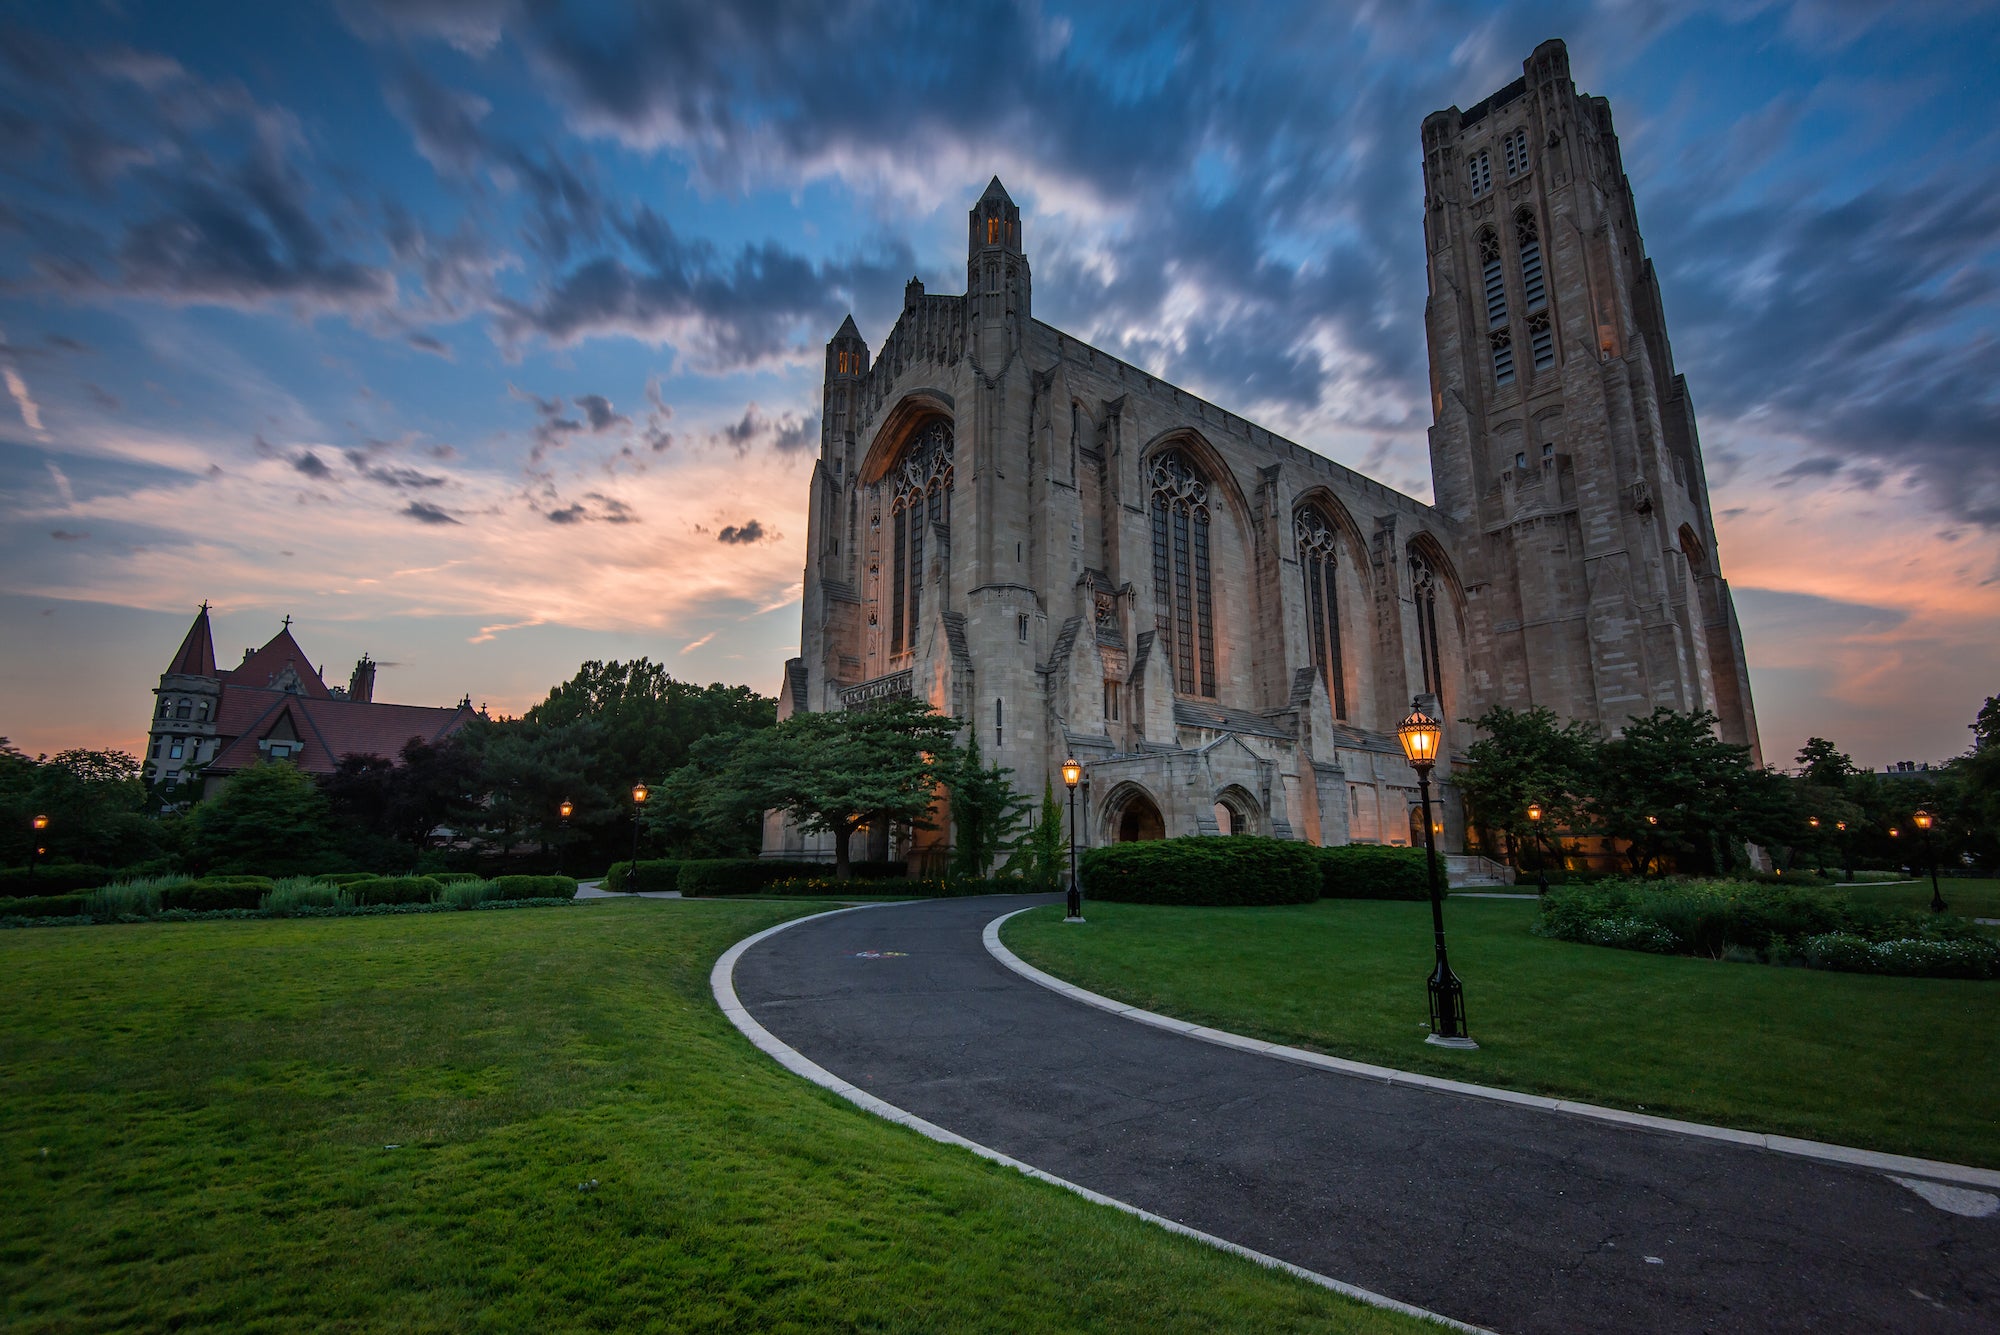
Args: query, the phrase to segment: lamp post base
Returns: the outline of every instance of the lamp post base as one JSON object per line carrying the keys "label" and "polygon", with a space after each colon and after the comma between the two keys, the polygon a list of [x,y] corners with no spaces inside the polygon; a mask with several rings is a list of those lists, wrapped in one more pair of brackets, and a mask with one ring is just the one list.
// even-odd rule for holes
{"label": "lamp post base", "polygon": [[1086,922],[1086,919],[1080,916],[1067,916],[1062,920],[1066,923],[1075,924],[1081,924]]}
{"label": "lamp post base", "polygon": [[1468,1037],[1447,1037],[1436,1033],[1428,1034],[1424,1041],[1431,1045],[1460,1050],[1477,1050],[1479,1045],[1473,1040]]}

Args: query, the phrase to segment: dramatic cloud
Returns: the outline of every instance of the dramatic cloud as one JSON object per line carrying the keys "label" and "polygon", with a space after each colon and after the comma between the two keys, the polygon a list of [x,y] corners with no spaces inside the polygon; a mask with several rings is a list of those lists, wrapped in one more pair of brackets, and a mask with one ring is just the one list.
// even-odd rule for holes
{"label": "dramatic cloud", "polygon": [[741,453],[761,444],[783,453],[795,453],[819,445],[819,422],[817,417],[799,417],[789,414],[773,419],[756,402],[748,404],[741,418],[715,433],[713,439]]}
{"label": "dramatic cloud", "polygon": [[758,520],[752,519],[741,525],[725,526],[718,534],[718,540],[725,544],[749,544],[758,542],[766,536],[762,523]]}
{"label": "dramatic cloud", "polygon": [[400,513],[405,516],[429,525],[458,525],[461,521],[436,506],[423,502],[411,502]]}

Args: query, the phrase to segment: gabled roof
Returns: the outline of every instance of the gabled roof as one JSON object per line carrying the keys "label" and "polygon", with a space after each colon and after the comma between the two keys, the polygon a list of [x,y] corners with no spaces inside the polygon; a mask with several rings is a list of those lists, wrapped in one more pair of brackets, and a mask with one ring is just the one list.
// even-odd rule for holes
{"label": "gabled roof", "polygon": [[286,627],[235,668],[221,674],[225,683],[256,689],[269,688],[289,666],[295,670],[304,695],[316,699],[329,699],[330,694],[321,677]]}
{"label": "gabled roof", "polygon": [[204,602],[166,673],[210,677],[217,676],[211,628],[208,613],[209,605]]}
{"label": "gabled roof", "polygon": [[332,773],[346,754],[374,754],[395,761],[406,743],[414,736],[432,744],[462,727],[475,713],[468,705],[432,707],[340,700],[232,685],[225,688],[216,731],[232,739],[209,765],[209,773],[220,774],[247,768],[263,758],[257,743],[281,729],[286,716],[303,747],[291,760],[309,773]]}

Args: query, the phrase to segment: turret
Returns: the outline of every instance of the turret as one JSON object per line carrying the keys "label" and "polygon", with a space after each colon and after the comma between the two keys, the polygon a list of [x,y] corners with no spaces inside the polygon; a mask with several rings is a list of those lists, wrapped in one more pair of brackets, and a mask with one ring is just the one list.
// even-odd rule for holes
{"label": "turret", "polygon": [[359,703],[371,703],[377,665],[365,652],[355,665],[347,691],[348,701]]}
{"label": "turret", "polygon": [[967,290],[969,302],[974,302],[974,321],[981,360],[992,374],[1006,351],[1019,347],[1019,333],[1031,316],[1031,283],[1029,266],[1023,250],[1020,212],[996,175],[969,213]]}

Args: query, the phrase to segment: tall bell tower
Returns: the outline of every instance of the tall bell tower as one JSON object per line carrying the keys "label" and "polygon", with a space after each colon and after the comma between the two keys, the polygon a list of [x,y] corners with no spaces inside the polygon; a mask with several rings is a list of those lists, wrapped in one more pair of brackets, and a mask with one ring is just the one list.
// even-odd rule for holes
{"label": "tall bell tower", "polygon": [[1577,93],[1561,40],[1537,46],[1518,79],[1463,112],[1456,106],[1427,116],[1422,128],[1429,291],[1426,313],[1434,417],[1430,445],[1436,505],[1468,530],[1463,556],[1473,708],[1548,706],[1564,717],[1598,721],[1609,733],[1659,705],[1715,712],[1723,739],[1759,748],[1740,629],[1719,558],[1693,408],[1685,378],[1675,370],[1653,264],[1646,255],[1607,100]]}

